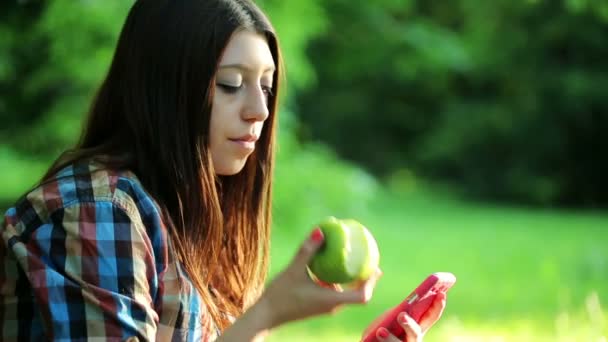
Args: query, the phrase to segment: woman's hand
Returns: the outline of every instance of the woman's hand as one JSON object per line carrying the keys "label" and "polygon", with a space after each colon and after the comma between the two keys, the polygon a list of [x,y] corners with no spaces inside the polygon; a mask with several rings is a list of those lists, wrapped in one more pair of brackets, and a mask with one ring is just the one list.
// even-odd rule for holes
{"label": "woman's hand", "polygon": [[323,235],[318,227],[303,244],[289,266],[274,278],[257,302],[229,327],[223,333],[216,341],[223,342],[259,341],[264,339],[269,330],[284,323],[327,313],[333,313],[345,304],[356,303],[366,303],[370,299],[377,280],[381,274],[379,270],[368,280],[357,284],[351,288],[344,290],[337,285],[323,283],[310,277],[306,266],[323,242]]}
{"label": "woman's hand", "polygon": [[270,318],[270,329],[284,323],[323,314],[336,312],[344,304],[362,304],[370,301],[377,279],[382,275],[379,270],[367,281],[361,282],[352,288],[345,289],[311,279],[307,270],[307,265],[323,242],[323,236],[320,229],[316,228],[311,235],[303,244],[288,267],[271,282],[256,305],[264,306]]}
{"label": "woman's hand", "polygon": [[[397,320],[403,328],[405,332],[405,338],[403,342],[422,342],[424,336],[429,329],[438,321],[442,314],[446,305],[446,293],[438,293],[436,297],[428,310],[421,318],[419,323],[404,312],[398,314]],[[401,342],[398,338],[391,334],[384,328],[380,328],[375,333],[377,341],[396,342]],[[373,321],[364,332],[362,336],[366,336],[371,328],[385,317],[393,309],[389,309]]]}

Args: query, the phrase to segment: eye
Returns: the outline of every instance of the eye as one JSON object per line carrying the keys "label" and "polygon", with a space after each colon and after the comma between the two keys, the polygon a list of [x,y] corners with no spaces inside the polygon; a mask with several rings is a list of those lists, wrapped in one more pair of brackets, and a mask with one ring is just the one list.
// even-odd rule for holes
{"label": "eye", "polygon": [[262,85],[261,87],[263,91],[267,97],[273,96],[275,94],[272,91],[272,87]]}
{"label": "eye", "polygon": [[226,93],[233,94],[237,92],[242,86],[243,85],[235,86],[225,84],[217,83],[216,85],[223,91]]}

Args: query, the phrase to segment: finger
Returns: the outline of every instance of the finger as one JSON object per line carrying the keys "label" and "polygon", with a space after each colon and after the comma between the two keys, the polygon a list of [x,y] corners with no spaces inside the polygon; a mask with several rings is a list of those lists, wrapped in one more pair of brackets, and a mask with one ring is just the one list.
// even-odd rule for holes
{"label": "finger", "polygon": [[367,302],[371,299],[376,285],[378,281],[382,275],[382,273],[380,269],[378,269],[374,275],[364,283],[361,289],[363,293],[364,297],[364,301]]}
{"label": "finger", "polygon": [[326,283],[321,281],[321,283],[320,285],[326,288],[333,290],[337,292],[342,292],[344,291],[340,284]]}
{"label": "finger", "polygon": [[344,303],[367,303],[371,299],[376,283],[383,273],[378,269],[375,274],[363,283],[361,287],[349,290],[343,291],[338,299]]}
{"label": "finger", "polygon": [[421,318],[420,321],[420,326],[423,332],[425,332],[437,322],[442,315],[445,308],[447,299],[447,295],[443,292],[438,292],[433,302],[429,308]]}
{"label": "finger", "polygon": [[378,326],[388,315],[392,313],[393,309],[392,307],[376,317],[371,323],[369,323],[367,327],[363,333],[362,336],[367,336],[374,327]]}
{"label": "finger", "polygon": [[382,327],[376,331],[376,337],[378,341],[387,342],[401,342],[398,338],[391,334],[386,328]]}
{"label": "finger", "polygon": [[380,268],[377,268],[375,272],[367,279],[358,281],[351,285],[350,287],[354,289],[361,289],[371,284],[372,287],[374,287],[377,281],[383,274],[383,273]]}
{"label": "finger", "polygon": [[410,342],[414,342],[421,341],[423,334],[422,330],[419,324],[410,316],[404,312],[403,312],[398,315],[397,319],[399,323],[403,328],[405,332],[406,337],[406,341]]}
{"label": "finger", "polygon": [[331,283],[325,282],[321,280],[309,270],[308,269],[308,274],[311,280],[320,286],[329,289],[336,291],[341,292],[343,291],[342,287],[338,284]]}
{"label": "finger", "polygon": [[318,227],[313,230],[310,236],[301,246],[293,260],[291,265],[299,270],[303,270],[312,258],[318,249],[322,246],[324,238],[323,234]]}
{"label": "finger", "polygon": [[330,289],[340,292],[342,292],[343,291],[340,285],[338,284],[324,282],[320,280],[317,279],[316,281],[319,286]]}

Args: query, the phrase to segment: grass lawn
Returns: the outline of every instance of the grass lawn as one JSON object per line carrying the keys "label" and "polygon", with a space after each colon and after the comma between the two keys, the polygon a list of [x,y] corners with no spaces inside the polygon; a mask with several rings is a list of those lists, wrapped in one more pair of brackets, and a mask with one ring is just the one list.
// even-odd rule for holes
{"label": "grass lawn", "polygon": [[[361,184],[355,173],[332,169],[327,171],[327,177],[309,176],[310,172],[320,168],[299,153],[296,165],[283,171],[276,203],[272,248],[271,276],[285,267],[314,224],[329,207],[336,217],[354,217],[368,226],[377,239],[381,253],[381,267],[384,272],[371,302],[364,306],[349,307],[332,316],[326,316],[286,325],[273,332],[268,341],[356,341],[369,322],[388,308],[398,303],[429,273],[440,271],[452,271],[459,279],[449,295],[448,305],[444,316],[426,337],[425,342],[441,341],[456,342],[556,341],[561,342],[608,342],[608,213],[526,209],[463,202],[437,192],[423,191],[387,194],[384,190],[361,201],[370,192],[350,186]],[[0,193],[0,207],[8,205],[41,174],[46,164],[18,158],[0,148],[0,161],[14,165],[3,178]],[[357,180],[338,185],[343,176]],[[352,190],[347,199],[342,200],[344,189]],[[360,200],[354,205],[340,205],[354,199]],[[315,162],[326,168],[325,158]]]}
{"label": "grass lawn", "polygon": [[[606,341],[608,334],[608,214],[588,212],[583,213],[493,206],[467,203],[436,194],[416,192],[408,195],[386,194],[377,200],[357,218],[371,229],[377,240],[381,251],[381,267],[384,272],[371,302],[364,306],[345,308],[337,314],[290,324],[275,330],[269,341],[357,341],[361,332],[374,317],[403,299],[427,274],[437,271],[452,271],[459,279],[449,295],[448,306],[442,319],[427,335],[424,342],[441,341],[535,341]],[[310,227],[295,231],[276,225],[273,234],[271,277],[288,263]]]}

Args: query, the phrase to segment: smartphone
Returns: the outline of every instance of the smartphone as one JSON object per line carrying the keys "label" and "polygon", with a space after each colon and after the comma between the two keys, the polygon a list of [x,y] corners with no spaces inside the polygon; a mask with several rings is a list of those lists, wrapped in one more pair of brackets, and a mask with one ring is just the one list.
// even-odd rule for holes
{"label": "smartphone", "polygon": [[429,308],[435,298],[436,294],[440,292],[447,292],[453,286],[456,281],[456,277],[452,273],[446,272],[438,272],[430,275],[413,291],[398,305],[394,307],[387,316],[370,329],[368,333],[361,341],[364,342],[377,342],[376,333],[379,327],[384,327],[392,334],[401,340],[405,337],[405,332],[397,320],[398,313],[407,312],[416,322],[420,322],[420,319]]}

